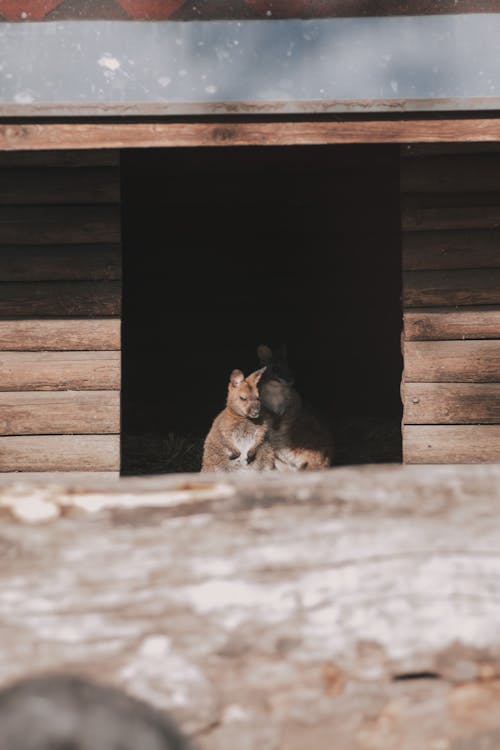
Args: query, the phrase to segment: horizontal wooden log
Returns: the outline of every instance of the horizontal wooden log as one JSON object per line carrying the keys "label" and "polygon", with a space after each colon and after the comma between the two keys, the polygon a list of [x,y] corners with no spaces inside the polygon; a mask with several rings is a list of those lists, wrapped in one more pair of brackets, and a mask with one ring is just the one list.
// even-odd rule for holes
{"label": "horizontal wooden log", "polygon": [[83,168],[76,170],[64,168],[47,168],[29,169],[9,168],[5,167],[0,170],[0,204],[10,205],[75,204],[111,204],[118,203],[120,199],[120,180],[118,168],[105,167]]}
{"label": "horizontal wooden log", "polygon": [[0,251],[0,282],[11,281],[25,282],[29,281],[82,280],[121,280],[121,249],[119,244],[115,245],[80,245],[32,246],[15,245],[2,247]]}
{"label": "horizontal wooden log", "polygon": [[119,447],[119,435],[41,435],[39,436],[18,436],[0,437],[0,471],[7,472],[18,471],[22,472],[53,471],[117,471],[119,467],[120,452]]}
{"label": "horizontal wooden log", "polygon": [[499,193],[473,194],[455,194],[435,195],[403,195],[401,203],[401,217],[403,230],[410,231],[422,231],[460,229],[497,229],[500,225],[500,197]]}
{"label": "horizontal wooden log", "polygon": [[154,147],[257,145],[297,145],[337,143],[425,143],[462,141],[473,142],[494,142],[500,140],[500,119],[496,117],[455,119],[451,118],[375,120],[328,120],[313,118],[305,121],[275,122],[268,118],[264,122],[256,117],[247,122],[229,122],[225,119],[213,122],[199,122],[188,119],[184,122],[169,122],[51,123],[25,123],[0,125],[0,150],[21,150],[112,149]]}
{"label": "horizontal wooden log", "polygon": [[500,268],[496,269],[433,271],[412,271],[403,273],[403,303],[405,307],[449,306],[486,305],[500,305]]}
{"label": "horizontal wooden log", "polygon": [[403,270],[411,271],[416,270],[478,269],[485,268],[500,268],[500,232],[496,230],[449,230],[447,231],[413,232],[404,232],[402,236],[402,260]]}
{"label": "horizontal wooden log", "polygon": [[120,350],[121,328],[121,321],[117,319],[76,319],[22,320],[0,320],[0,351],[90,351],[101,350],[105,351]]}
{"label": "horizontal wooden log", "polygon": [[500,463],[500,425],[434,425],[430,426],[406,425],[403,428],[403,461],[408,464],[449,464]]}
{"label": "horizontal wooden log", "polygon": [[466,192],[479,191],[498,191],[499,187],[500,159],[500,152],[483,154],[461,154],[456,156],[446,155],[422,157],[418,159],[403,159],[401,163],[401,191],[407,193]]}
{"label": "horizontal wooden log", "polygon": [[120,162],[120,156],[118,151],[109,149],[89,150],[75,150],[71,151],[51,150],[47,151],[37,150],[30,153],[23,151],[0,151],[0,168],[25,168],[30,169],[40,167],[62,168],[118,167]]}
{"label": "horizontal wooden log", "polygon": [[408,341],[443,340],[500,339],[500,307],[486,307],[469,307],[457,310],[456,308],[426,308],[410,310],[406,310],[403,315],[404,325],[404,338]]}
{"label": "horizontal wooden log", "polygon": [[[463,750],[496,749],[498,734],[500,579],[498,506],[500,502],[500,466],[437,467],[340,468],[314,476],[205,478],[197,476],[122,480],[28,481],[14,478],[0,488],[2,563],[0,567],[0,611],[3,651],[2,686],[26,674],[69,671],[113,684],[170,712],[202,750],[308,750]],[[39,527],[27,523],[35,511],[53,509],[54,519]],[[80,508],[107,508],[97,515]]]}
{"label": "horizontal wooden log", "polygon": [[405,383],[402,389],[402,395],[404,407],[403,423],[408,424],[426,425],[441,424],[500,424],[500,383]]}
{"label": "horizontal wooden log", "polygon": [[54,207],[30,206],[0,207],[0,245],[92,244],[97,243],[119,243],[121,232],[119,206],[90,205],[88,206],[64,206]]}
{"label": "horizontal wooden log", "polygon": [[23,352],[0,352],[0,391],[68,390],[116,390],[120,388],[120,352]]}
{"label": "horizontal wooden log", "polygon": [[121,308],[121,281],[100,281],[92,282],[76,281],[72,282],[56,281],[57,282],[0,283],[0,317],[71,316],[116,316],[120,314]]}
{"label": "horizontal wooden log", "polygon": [[59,392],[0,392],[0,435],[103,434],[118,434],[120,430],[120,391],[61,391]]}
{"label": "horizontal wooden log", "polygon": [[498,382],[500,371],[500,341],[431,341],[419,342],[413,341],[404,343],[404,381],[409,382]]}

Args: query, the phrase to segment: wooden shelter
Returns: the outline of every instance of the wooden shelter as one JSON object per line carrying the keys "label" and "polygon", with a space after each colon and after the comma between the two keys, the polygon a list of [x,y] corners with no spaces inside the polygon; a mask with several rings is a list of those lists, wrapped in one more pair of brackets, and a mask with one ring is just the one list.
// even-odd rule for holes
{"label": "wooden shelter", "polygon": [[[359,292],[354,307],[365,314],[357,329],[350,316],[322,316],[319,391],[327,411],[351,389],[373,403],[390,382],[380,403],[398,417],[400,381],[402,404],[402,456],[405,463],[478,463],[500,461],[500,89],[494,73],[500,30],[500,7],[493,3],[393,3],[374,19],[356,5],[346,17],[346,3],[217,3],[218,11],[203,4],[202,17],[190,3],[86,2],[78,12],[83,24],[64,24],[74,13],[71,2],[25,3],[22,18],[16,3],[0,2],[2,48],[13,69],[4,66],[0,111],[0,471],[120,471],[120,415],[127,419],[127,399],[136,375],[127,365],[127,348],[141,304],[151,296],[172,315],[136,326],[135,339],[150,338],[164,359],[135,356],[135,366],[148,374],[137,387],[138,392],[165,372],[166,398],[175,405],[192,396],[182,390],[188,368],[179,380],[169,379],[184,358],[166,338],[166,330],[191,344],[180,305],[177,290],[216,281],[215,272],[182,279],[180,257],[193,260],[192,275],[203,257],[217,256],[225,204],[241,194],[251,207],[248,224],[256,227],[264,206],[276,199],[265,187],[287,188],[292,162],[293,185],[303,185],[289,200],[322,229],[307,235],[308,251],[299,253],[294,226],[277,221],[275,247],[296,247],[294,281],[284,288],[293,291],[302,277],[313,291],[332,279]],[[155,177],[156,195],[169,195],[172,222],[165,218],[163,286],[155,285],[155,259],[140,242],[142,228],[129,219],[147,191],[155,163],[164,165],[170,181]],[[206,247],[170,247],[182,234],[171,227],[179,216],[195,227],[198,207],[206,200],[221,219],[206,237]],[[101,19],[137,17],[142,12],[152,24],[140,24],[144,36],[135,40],[136,24],[119,24],[120,35]],[[211,342],[229,324],[230,294],[225,308],[211,312]],[[404,47],[382,48],[384,24],[400,23]],[[439,32],[439,41],[409,59],[400,57],[424,40],[426,29]],[[348,362],[335,348],[343,333],[362,354]],[[465,48],[478,52],[466,83],[457,61]],[[125,272],[123,297],[125,358],[121,357],[122,243]],[[329,232],[332,225],[337,250],[328,270],[320,258],[330,256]],[[286,79],[284,72],[290,44],[300,48]],[[352,215],[334,207],[345,193],[351,196]],[[312,291],[304,315],[312,331],[315,326]],[[71,53],[79,44],[92,51],[91,63]],[[227,72],[255,70],[260,74],[237,77],[240,92]],[[321,89],[304,72],[305,61],[311,61]],[[362,324],[375,320],[379,330],[363,337]],[[49,38],[69,51],[67,60],[47,44]],[[441,48],[458,50],[448,68]],[[255,65],[256,42],[260,42],[265,65]],[[217,56],[197,59],[204,42]],[[363,184],[371,187],[357,207],[354,201]],[[70,72],[54,81],[63,58]],[[152,55],[150,68],[142,67],[144,49]],[[50,34],[51,20],[59,22],[57,40]],[[251,277],[266,289],[265,273]],[[194,293],[189,302],[202,322]],[[281,270],[272,269],[274,293]],[[303,350],[311,334],[304,332],[299,343]],[[344,363],[343,378],[335,380],[340,361]],[[157,216],[166,210],[166,203],[156,202]],[[351,228],[342,224],[340,216],[351,216]],[[386,40],[399,40],[392,25]],[[143,232],[160,249],[160,238]],[[350,277],[341,275],[351,257]],[[349,174],[357,179],[346,193]],[[89,78],[77,78],[81,65]],[[265,260],[279,257],[265,250]],[[140,169],[149,159],[150,173]]]}

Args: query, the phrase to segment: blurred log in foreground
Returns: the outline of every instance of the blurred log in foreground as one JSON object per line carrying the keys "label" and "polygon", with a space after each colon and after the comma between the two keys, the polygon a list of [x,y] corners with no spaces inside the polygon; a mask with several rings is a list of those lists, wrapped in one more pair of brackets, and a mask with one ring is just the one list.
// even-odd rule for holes
{"label": "blurred log in foreground", "polygon": [[454,467],[371,467],[333,470],[322,474],[241,478],[198,476],[116,480],[7,478],[0,481],[0,686],[24,675],[56,669],[86,676],[117,686],[171,714],[202,750],[474,750],[500,747],[500,466]]}

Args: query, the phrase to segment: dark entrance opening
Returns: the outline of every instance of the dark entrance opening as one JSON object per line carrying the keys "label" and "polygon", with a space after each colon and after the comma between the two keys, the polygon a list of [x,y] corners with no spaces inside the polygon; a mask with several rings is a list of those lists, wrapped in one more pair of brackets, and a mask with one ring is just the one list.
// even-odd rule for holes
{"label": "dark entrance opening", "polygon": [[123,324],[122,473],[198,470],[202,442],[214,417],[223,408],[229,373],[235,367],[250,372],[257,368],[256,345],[286,343],[298,390],[331,423],[336,445],[336,464],[401,461],[401,266],[398,146],[355,146],[134,150],[122,154],[124,302]]}

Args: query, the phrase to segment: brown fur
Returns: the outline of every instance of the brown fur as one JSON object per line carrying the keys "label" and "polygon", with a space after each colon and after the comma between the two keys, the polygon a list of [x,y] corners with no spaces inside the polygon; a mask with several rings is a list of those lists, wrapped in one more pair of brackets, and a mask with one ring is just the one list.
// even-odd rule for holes
{"label": "brown fur", "polygon": [[333,442],[330,432],[312,410],[304,405],[299,394],[293,385],[293,380],[289,371],[285,351],[280,349],[275,355],[267,345],[260,345],[257,351],[260,362],[267,366],[266,372],[260,383],[260,392],[263,405],[273,416],[268,438],[275,455],[275,468],[280,471],[321,470],[330,467],[333,451]]}
{"label": "brown fur", "polygon": [[274,461],[272,449],[266,441],[269,420],[261,408],[261,403],[258,384],[266,368],[265,367],[245,377],[240,370],[234,370],[230,377],[226,407],[215,419],[205,441],[203,454],[202,471],[219,471],[228,472],[270,469],[274,468]]}

